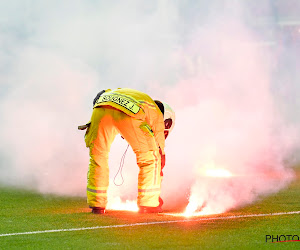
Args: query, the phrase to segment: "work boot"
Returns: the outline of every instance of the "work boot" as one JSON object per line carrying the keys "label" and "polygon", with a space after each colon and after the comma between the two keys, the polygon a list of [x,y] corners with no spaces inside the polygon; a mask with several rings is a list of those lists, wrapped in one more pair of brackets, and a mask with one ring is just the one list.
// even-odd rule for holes
{"label": "work boot", "polygon": [[104,214],[105,212],[105,208],[99,207],[92,207],[92,213],[95,214]]}
{"label": "work boot", "polygon": [[139,207],[139,211],[137,212],[142,213],[162,213],[163,210],[162,210],[161,206],[154,207],[140,206]]}

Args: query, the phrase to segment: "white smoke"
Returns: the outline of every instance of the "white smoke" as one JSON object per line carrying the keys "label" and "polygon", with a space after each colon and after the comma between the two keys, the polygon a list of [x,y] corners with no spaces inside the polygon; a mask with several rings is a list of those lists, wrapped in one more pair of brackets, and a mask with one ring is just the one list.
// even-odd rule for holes
{"label": "white smoke", "polygon": [[[77,126],[89,121],[92,110],[92,100],[101,89],[121,87],[131,87],[143,90],[148,82],[169,77],[165,74],[170,66],[167,61],[172,50],[173,37],[172,32],[173,19],[176,19],[176,11],[172,5],[161,3],[139,3],[139,1],[106,3],[79,1],[53,1],[41,4],[31,1],[18,3],[13,2],[0,2],[1,22],[0,38],[1,50],[1,103],[1,158],[0,177],[1,183],[30,187],[45,192],[72,195],[85,194],[86,176],[89,157],[83,140],[84,132],[77,130]],[[121,159],[122,152],[116,158]]]}
{"label": "white smoke", "polygon": [[[101,89],[121,87],[132,87],[146,92],[154,99],[164,99],[176,110],[176,127],[166,142],[167,163],[162,188],[166,207],[186,206],[189,193],[197,202],[196,207],[203,207],[211,212],[220,212],[252,202],[260,195],[275,192],[286,185],[293,176],[290,166],[299,143],[299,121],[294,117],[299,117],[296,101],[300,92],[295,82],[299,77],[292,67],[297,59],[289,60],[289,67],[282,67],[274,50],[277,40],[266,35],[264,31],[272,30],[274,14],[268,1],[262,1],[260,11],[254,10],[252,1],[197,1],[174,2],[170,1],[117,1],[104,3],[100,1],[53,1],[41,4],[31,1],[17,3],[12,2],[0,2],[0,49],[1,110],[0,183],[32,188],[41,192],[65,195],[85,195],[86,175],[89,157],[83,140],[84,132],[76,130],[77,126],[89,121],[92,110],[92,100]],[[119,188],[112,183],[127,145],[119,136],[114,143],[110,155],[110,196],[133,200],[137,194],[137,168],[133,152],[129,148],[123,170],[125,183]],[[223,168],[234,174],[233,178],[219,179],[203,176],[204,167],[213,163],[216,168]],[[261,32],[259,24],[253,21],[257,14],[268,17],[263,26],[268,28]],[[274,46],[264,46],[266,40]]]}

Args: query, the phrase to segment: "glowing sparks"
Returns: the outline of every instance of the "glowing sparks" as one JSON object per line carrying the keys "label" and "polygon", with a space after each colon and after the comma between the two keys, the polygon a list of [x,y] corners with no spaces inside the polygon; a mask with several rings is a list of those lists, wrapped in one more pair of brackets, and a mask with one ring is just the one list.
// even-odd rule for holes
{"label": "glowing sparks", "polygon": [[110,199],[107,206],[107,209],[113,210],[126,211],[130,211],[137,212],[138,210],[137,202],[136,201],[132,201],[126,200],[127,201],[122,201],[120,197],[115,197],[114,199]]}
{"label": "glowing sparks", "polygon": [[221,208],[220,210],[212,209],[208,206],[204,206],[206,205],[200,207],[199,204],[194,201],[190,202],[186,208],[185,212],[177,215],[181,216],[190,217],[201,216],[205,216],[210,215],[223,213],[224,212]]}
{"label": "glowing sparks", "polygon": [[[180,215],[186,217],[216,214],[224,212],[223,206],[219,207],[211,206],[210,201],[210,194],[209,196],[210,191],[205,192],[200,188],[204,184],[208,185],[209,184],[214,186],[217,184],[219,185],[225,181],[225,179],[233,177],[233,174],[225,168],[220,166],[216,166],[213,161],[209,162],[201,167],[198,166],[197,171],[197,175],[202,178],[197,185],[191,189],[191,194],[189,199],[189,203],[186,208],[185,212]],[[214,178],[218,178],[220,180],[214,180]]]}
{"label": "glowing sparks", "polygon": [[194,195],[190,197],[190,199],[189,204],[188,204],[184,213],[180,214],[182,216],[189,217],[209,215],[213,214],[217,214],[216,212],[207,207],[205,202],[197,200],[196,196]]}
{"label": "glowing sparks", "polygon": [[187,206],[185,212],[181,215],[188,217],[193,216],[194,212],[198,209],[200,203],[197,199],[196,196],[192,195],[191,196],[189,200],[189,204]]}

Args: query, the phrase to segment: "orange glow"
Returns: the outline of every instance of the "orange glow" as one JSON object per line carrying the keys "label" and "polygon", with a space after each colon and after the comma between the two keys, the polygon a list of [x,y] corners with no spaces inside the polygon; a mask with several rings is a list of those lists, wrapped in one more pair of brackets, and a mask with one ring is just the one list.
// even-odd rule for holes
{"label": "orange glow", "polygon": [[195,212],[192,212],[188,210],[187,210],[181,215],[187,217],[203,216],[208,215],[217,214],[217,213],[207,208],[204,208],[204,209],[198,212],[194,211]]}
{"label": "orange glow", "polygon": [[122,201],[120,197],[114,197],[113,199],[109,199],[107,206],[107,209],[113,210],[126,211],[130,211],[137,212],[138,210],[137,202],[136,201],[132,201],[126,200],[127,201]]}
{"label": "orange glow", "polygon": [[185,217],[187,218],[201,216],[206,216],[215,214],[219,214],[222,212],[218,213],[217,213],[208,208],[206,208],[202,210],[197,212],[198,211],[193,211],[193,210],[187,207],[186,211],[182,213],[165,213],[168,215],[179,217]]}

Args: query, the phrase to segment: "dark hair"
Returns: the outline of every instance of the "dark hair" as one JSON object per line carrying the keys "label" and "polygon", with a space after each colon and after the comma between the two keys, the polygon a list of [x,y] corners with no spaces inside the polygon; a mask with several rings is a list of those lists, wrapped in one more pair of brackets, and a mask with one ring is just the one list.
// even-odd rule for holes
{"label": "dark hair", "polygon": [[154,101],[157,105],[164,116],[164,105],[162,104],[163,103],[157,100],[154,100]]}
{"label": "dark hair", "polygon": [[105,90],[102,90],[102,91],[98,93],[96,97],[94,98],[93,103],[93,107],[95,105],[97,101],[104,92],[105,94]]}

